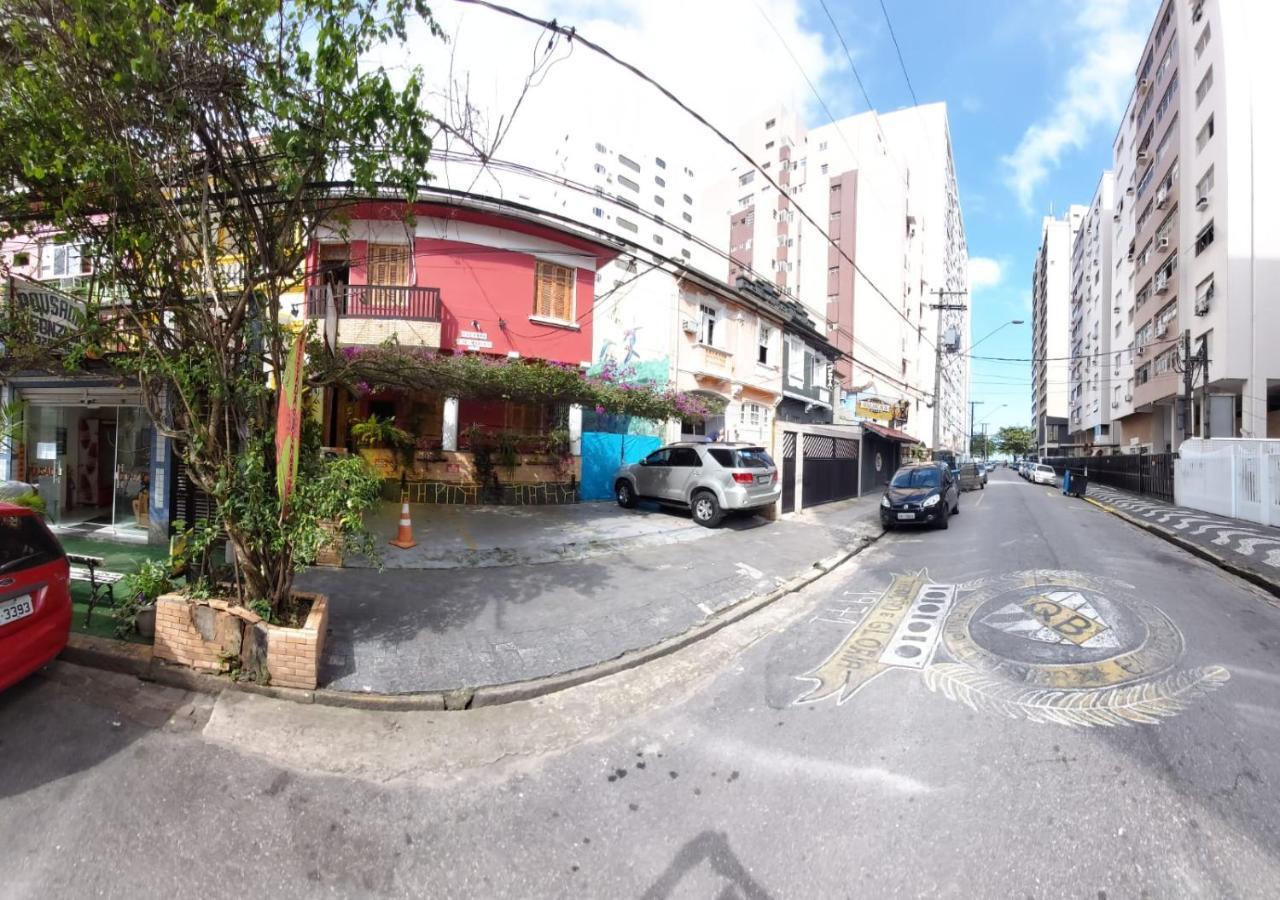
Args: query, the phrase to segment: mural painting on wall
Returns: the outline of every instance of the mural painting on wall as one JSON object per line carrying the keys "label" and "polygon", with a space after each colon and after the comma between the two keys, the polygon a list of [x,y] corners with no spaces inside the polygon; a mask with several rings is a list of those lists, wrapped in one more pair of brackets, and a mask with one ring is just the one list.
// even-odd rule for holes
{"label": "mural painting on wall", "polygon": [[[588,375],[633,384],[648,384],[658,387],[666,387],[670,382],[670,361],[667,355],[654,352],[651,356],[640,346],[640,337],[644,328],[633,320],[627,325],[616,310],[601,329],[599,348],[594,362],[588,371]],[[583,413],[583,431],[619,434],[656,435],[660,433],[661,423],[587,409]]]}

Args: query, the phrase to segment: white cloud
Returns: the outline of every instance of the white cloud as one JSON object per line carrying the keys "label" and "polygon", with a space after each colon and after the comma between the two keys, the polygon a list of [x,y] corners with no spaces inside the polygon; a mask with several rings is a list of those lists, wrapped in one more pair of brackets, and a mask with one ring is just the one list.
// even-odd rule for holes
{"label": "white cloud", "polygon": [[999,260],[986,257],[970,257],[968,261],[968,271],[970,290],[974,292],[999,286],[1003,280],[1003,267]]}
{"label": "white cloud", "polygon": [[1061,90],[1049,113],[1025,130],[1016,148],[1002,159],[1008,185],[1025,211],[1031,211],[1036,190],[1057,166],[1065,153],[1082,148],[1097,129],[1117,128],[1133,86],[1134,76],[1154,12],[1151,0],[1085,0],[1070,31],[1075,35],[1071,42],[1077,62],[1066,74]]}

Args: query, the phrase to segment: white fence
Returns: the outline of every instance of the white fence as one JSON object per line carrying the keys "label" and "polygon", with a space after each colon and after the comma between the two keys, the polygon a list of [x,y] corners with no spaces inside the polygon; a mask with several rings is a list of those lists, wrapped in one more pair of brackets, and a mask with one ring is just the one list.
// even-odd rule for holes
{"label": "white fence", "polygon": [[1280,525],[1280,440],[1222,439],[1189,439],[1180,446],[1175,476],[1175,500],[1180,505],[1212,513],[1239,518],[1265,525]]}

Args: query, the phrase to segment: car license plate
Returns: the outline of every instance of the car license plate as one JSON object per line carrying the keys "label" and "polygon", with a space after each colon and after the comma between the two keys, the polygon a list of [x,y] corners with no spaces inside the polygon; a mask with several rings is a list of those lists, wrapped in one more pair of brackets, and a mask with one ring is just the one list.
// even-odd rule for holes
{"label": "car license plate", "polygon": [[9,623],[34,614],[34,604],[31,595],[22,595],[15,598],[0,602],[0,627]]}
{"label": "car license plate", "polygon": [[757,475],[755,479],[758,484],[768,483],[772,477],[767,474],[761,474]]}
{"label": "car license plate", "polygon": [[914,520],[916,517],[916,513],[906,512],[901,512],[897,514],[897,520]]}

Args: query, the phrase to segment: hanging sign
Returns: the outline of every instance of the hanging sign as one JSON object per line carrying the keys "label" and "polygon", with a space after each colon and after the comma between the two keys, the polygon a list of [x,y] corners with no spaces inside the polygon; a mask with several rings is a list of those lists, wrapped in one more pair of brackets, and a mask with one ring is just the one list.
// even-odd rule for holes
{"label": "hanging sign", "polygon": [[14,309],[22,311],[31,318],[35,339],[42,344],[54,343],[65,335],[78,329],[84,315],[84,305],[80,300],[46,285],[13,275],[10,280],[10,299]]}

